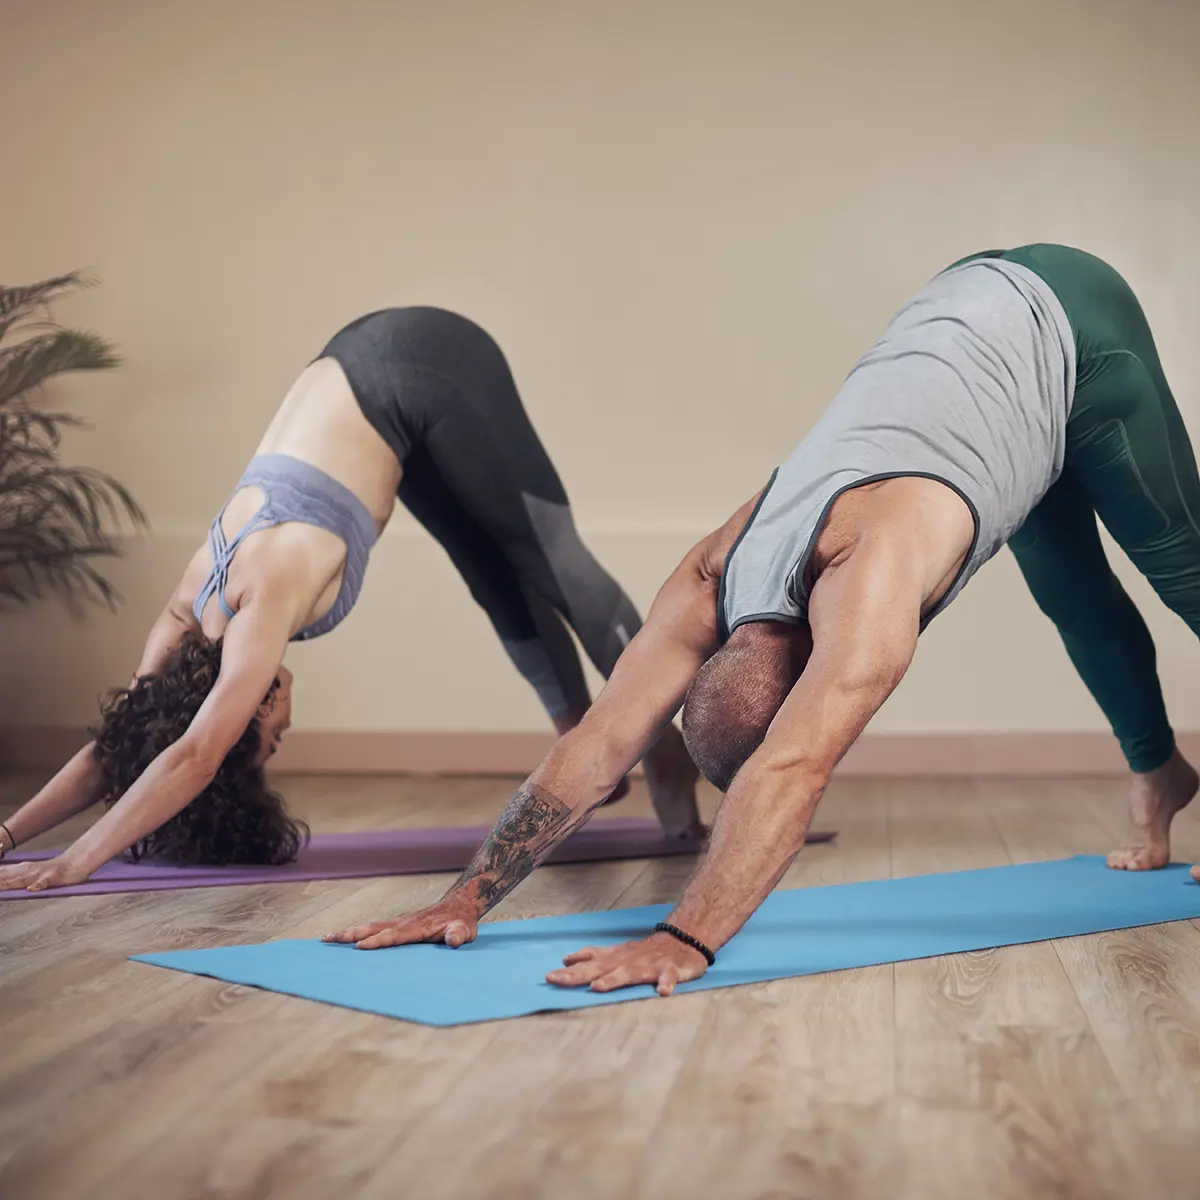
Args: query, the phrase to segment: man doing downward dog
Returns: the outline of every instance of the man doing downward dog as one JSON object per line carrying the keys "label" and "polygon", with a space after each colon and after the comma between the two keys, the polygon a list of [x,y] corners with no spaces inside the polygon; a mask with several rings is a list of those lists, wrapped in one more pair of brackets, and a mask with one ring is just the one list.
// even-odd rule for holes
{"label": "man doing downward dog", "polygon": [[1179,753],[1164,707],[1150,632],[1105,560],[1097,516],[1168,606],[1200,636],[1200,482],[1193,452],[1138,301],[1117,271],[1088,254],[1061,246],[1036,245],[972,256],[939,274],[899,311],[880,340],[858,363],[832,404],[759,494],[689,553],[664,586],[593,708],[558,744],[515,796],[465,872],[440,902],[422,912],[344,931],[330,939],[373,948],[423,941],[468,942],[479,920],[600,804],[680,707],[691,757],[725,794],[706,854],[667,923],[642,941],[578,951],[547,977],[552,983],[605,990],[647,982],[668,995],[677,982],[697,978],[774,887],[799,849],[833,769],[907,671],[922,629],[955,598],[979,568],[1008,542],[1039,606],[1058,628],[1069,655],[1112,726],[1132,773],[1129,843],[1108,857],[1113,869],[1149,869],[1168,862],[1171,819],[1197,791],[1197,774]]}

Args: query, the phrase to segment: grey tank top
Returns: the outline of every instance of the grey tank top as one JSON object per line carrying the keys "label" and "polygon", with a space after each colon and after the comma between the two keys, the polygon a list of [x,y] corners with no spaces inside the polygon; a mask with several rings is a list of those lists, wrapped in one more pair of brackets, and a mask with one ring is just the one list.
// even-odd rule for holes
{"label": "grey tank top", "polygon": [[1076,363],[1074,338],[1065,311],[1050,287],[1028,268],[997,258],[984,258],[951,268],[933,279],[895,315],[881,339],[857,364],[826,411],[773,476],[724,567],[718,615],[723,640],[740,624],[758,619],[807,620],[809,586],[806,569],[827,512],[841,492],[888,477],[921,476],[939,480],[954,489],[971,508],[977,531],[966,561],[948,592],[924,621],[922,627],[953,600],[976,571],[1000,550],[1062,472],[1067,422],[1074,394]]}
{"label": "grey tank top", "polygon": [[213,567],[193,602],[193,614],[198,622],[209,599],[215,595],[225,616],[232,619],[234,613],[225,600],[225,589],[232,560],[243,541],[254,532],[283,523],[298,522],[325,529],[337,535],[346,544],[346,557],[340,589],[329,612],[293,636],[292,641],[308,640],[328,632],[343,620],[353,607],[361,589],[370,552],[377,536],[376,524],[362,501],[349,489],[318,468],[286,454],[267,454],[252,458],[234,491],[253,485],[265,495],[262,505],[232,539],[226,540],[222,526],[224,507],[213,521],[207,539]]}

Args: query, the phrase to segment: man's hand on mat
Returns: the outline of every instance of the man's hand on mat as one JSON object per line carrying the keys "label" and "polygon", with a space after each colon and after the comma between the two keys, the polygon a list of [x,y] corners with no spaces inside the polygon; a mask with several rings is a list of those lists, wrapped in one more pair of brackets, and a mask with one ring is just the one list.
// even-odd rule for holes
{"label": "man's hand on mat", "polygon": [[454,949],[472,941],[477,937],[478,919],[473,906],[447,899],[420,912],[408,916],[356,926],[324,936],[323,940],[330,943],[355,944],[357,948],[367,950],[419,943],[444,943]]}
{"label": "man's hand on mat", "polygon": [[699,952],[665,933],[656,933],[645,939],[608,947],[588,947],[564,957],[564,966],[546,975],[547,982],[564,987],[590,986],[591,991],[604,992],[641,984],[654,985],[660,997],[670,996],[678,983],[700,978],[707,969],[706,960]]}
{"label": "man's hand on mat", "polygon": [[0,891],[24,889],[31,891],[40,891],[60,887],[71,886],[85,882],[89,876],[87,872],[79,867],[65,854],[49,860],[0,866]]}

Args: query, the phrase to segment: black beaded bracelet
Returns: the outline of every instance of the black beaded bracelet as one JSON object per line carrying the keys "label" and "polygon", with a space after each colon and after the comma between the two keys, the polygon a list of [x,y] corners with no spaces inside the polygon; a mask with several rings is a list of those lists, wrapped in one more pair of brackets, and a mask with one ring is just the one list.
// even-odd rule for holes
{"label": "black beaded bracelet", "polygon": [[15,851],[17,847],[15,839],[5,823],[0,822],[0,829],[6,834],[10,844],[7,848],[0,844],[0,859],[8,853]]}
{"label": "black beaded bracelet", "polygon": [[696,938],[668,922],[660,922],[655,927],[655,932],[664,932],[686,945],[701,953],[710,967],[715,964],[715,954],[709,947]]}

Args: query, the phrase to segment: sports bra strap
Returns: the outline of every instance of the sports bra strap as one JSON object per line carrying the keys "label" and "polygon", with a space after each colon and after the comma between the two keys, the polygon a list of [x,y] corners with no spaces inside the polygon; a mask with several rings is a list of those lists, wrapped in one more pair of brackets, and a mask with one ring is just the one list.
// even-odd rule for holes
{"label": "sports bra strap", "polygon": [[348,547],[342,585],[331,612],[295,635],[294,640],[306,640],[328,631],[343,619],[352,608],[361,587],[367,559],[376,537],[375,523],[363,503],[351,491],[319,469],[284,454],[270,454],[252,459],[237,488],[256,486],[263,492],[263,503],[231,540],[226,538],[222,524],[227,504],[213,521],[206,538],[212,566],[193,603],[193,614],[198,623],[209,600],[215,595],[227,620],[235,616],[225,596],[232,559],[246,538],[260,530],[294,520],[329,530],[338,536]]}
{"label": "sports bra strap", "polygon": [[265,498],[263,503],[258,510],[241,528],[231,541],[226,540],[222,523],[226,508],[222,509],[210,526],[207,541],[212,564],[210,572],[193,604],[193,615],[200,622],[205,606],[215,593],[224,616],[230,620],[234,614],[227,602],[225,595],[229,572],[233,558],[243,541],[251,534],[274,523],[267,511],[270,501]]}

